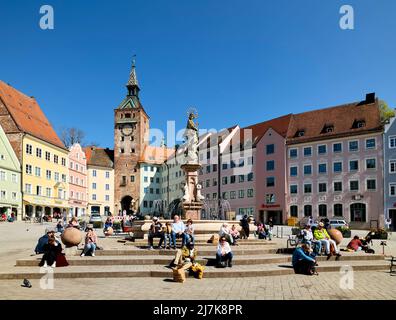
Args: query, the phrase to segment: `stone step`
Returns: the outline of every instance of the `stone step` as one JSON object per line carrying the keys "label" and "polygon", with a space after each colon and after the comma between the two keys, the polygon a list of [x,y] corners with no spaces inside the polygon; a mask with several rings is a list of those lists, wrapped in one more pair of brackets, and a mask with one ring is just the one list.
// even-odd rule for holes
{"label": "stone step", "polygon": [[[140,248],[128,247],[128,249],[114,249],[96,250],[96,256],[120,256],[127,255],[125,256],[136,255],[156,255],[175,256],[175,249],[157,249],[149,250],[146,248]],[[269,254],[273,254],[277,252],[277,247],[273,246],[257,246],[241,247],[233,247],[233,252],[237,255],[246,255]],[[196,246],[197,251],[200,256],[211,256],[215,255],[216,250],[216,246],[210,247],[202,247]]]}
{"label": "stone step", "polygon": [[[145,266],[139,265],[125,265],[121,266],[109,266],[107,269],[100,266],[71,266],[60,268],[55,268],[53,274],[55,279],[60,278],[116,278],[149,277],[173,278],[172,272],[169,268],[158,265]],[[262,265],[236,265],[231,268],[217,268],[210,266],[205,267],[204,278],[222,278],[251,277],[281,275],[285,275],[294,273],[290,263],[282,264],[277,263]],[[389,270],[389,263],[383,260],[374,260],[370,261],[331,261],[321,262],[317,272],[339,272],[341,267],[350,266],[355,271],[360,271]],[[14,267],[14,268],[0,272],[0,279],[39,279],[44,276],[44,272],[40,273],[40,267]]]}
{"label": "stone step", "polygon": [[[161,265],[165,266],[170,264],[174,257],[172,256],[159,256],[152,255],[148,256],[105,256],[87,257],[71,256],[67,258],[70,266],[90,266],[141,265]],[[291,262],[291,256],[282,254],[269,254],[265,255],[250,255],[240,256],[236,255],[234,258],[234,265],[255,265],[260,264],[283,263]],[[383,255],[377,255],[359,254],[344,254],[341,258],[342,261],[363,261],[384,260]],[[38,266],[41,257],[33,257],[29,259],[20,259],[16,261],[16,266],[20,267],[29,266]],[[214,255],[212,256],[205,256],[199,257],[196,261],[202,265],[213,265],[215,261]],[[326,261],[326,257],[318,257],[318,262]],[[331,262],[335,258],[331,258]]]}
{"label": "stone step", "polygon": [[[238,242],[238,246],[242,246],[261,245],[274,245],[274,242],[263,240],[259,240],[261,241],[242,241]],[[141,240],[137,241],[123,241],[121,242],[125,244],[123,245],[134,246],[148,246],[148,241],[146,240],[142,241]],[[212,243],[208,243],[207,241],[195,241],[195,246],[210,246],[214,247],[217,246]],[[153,242],[154,246],[158,246],[159,242],[155,241]],[[176,242],[177,246],[180,246],[182,242],[178,241],[179,242]],[[117,241],[120,242],[122,241]]]}

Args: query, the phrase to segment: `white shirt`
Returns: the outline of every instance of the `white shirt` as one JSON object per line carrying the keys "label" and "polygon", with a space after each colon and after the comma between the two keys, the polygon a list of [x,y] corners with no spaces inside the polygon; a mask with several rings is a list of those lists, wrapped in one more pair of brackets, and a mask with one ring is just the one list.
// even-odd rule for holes
{"label": "white shirt", "polygon": [[303,235],[305,240],[310,241],[314,240],[313,239],[313,234],[311,230],[303,229],[302,232]]}
{"label": "white shirt", "polygon": [[219,242],[217,249],[217,253],[221,255],[226,254],[230,252],[231,252],[231,248],[228,242],[225,242],[223,247]]}

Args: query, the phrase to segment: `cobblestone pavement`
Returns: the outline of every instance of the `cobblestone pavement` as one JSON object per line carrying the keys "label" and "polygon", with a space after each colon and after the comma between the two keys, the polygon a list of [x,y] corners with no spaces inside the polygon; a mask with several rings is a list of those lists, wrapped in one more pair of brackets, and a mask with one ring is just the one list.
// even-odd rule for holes
{"label": "cobblestone pavement", "polygon": [[[41,290],[39,280],[32,280],[33,288],[21,288],[22,280],[0,280],[0,290],[3,299],[118,299],[172,299],[176,296],[185,299],[195,299],[199,300],[218,299],[329,299],[337,300],[344,299],[396,299],[396,277],[390,276],[389,272],[379,271],[353,272],[353,289],[341,289],[340,284],[344,276],[339,273],[322,273],[318,276],[291,275],[253,278],[205,279],[200,280],[189,278],[184,284],[174,283],[170,279],[154,278],[128,278],[92,279],[54,279],[54,289]],[[0,223],[0,271],[13,266],[16,259],[29,257],[32,253],[38,237],[42,235],[48,225],[20,223]],[[120,247],[115,238],[109,239],[99,238],[100,244],[106,248]],[[396,240],[389,240],[384,253],[396,255]],[[274,238],[274,242],[285,246],[287,240]],[[383,252],[377,241],[374,247],[378,253]]]}
{"label": "cobblestone pavement", "polygon": [[21,287],[22,281],[8,280],[0,282],[0,291],[3,299],[65,299],[69,300],[112,299],[116,300],[129,299],[142,299],[147,300],[180,298],[198,300],[234,299],[263,300],[267,299],[276,300],[292,299],[345,300],[353,299],[366,300],[377,299],[384,300],[396,299],[396,277],[392,276],[385,272],[355,272],[353,283],[353,289],[340,289],[341,274],[337,273],[323,273],[318,276],[308,276],[298,275],[251,278],[221,279],[204,279],[200,280],[188,278],[185,283],[175,283],[168,279],[152,278],[85,279],[54,279],[54,289],[44,290],[40,288],[39,280],[32,280],[32,288]]}

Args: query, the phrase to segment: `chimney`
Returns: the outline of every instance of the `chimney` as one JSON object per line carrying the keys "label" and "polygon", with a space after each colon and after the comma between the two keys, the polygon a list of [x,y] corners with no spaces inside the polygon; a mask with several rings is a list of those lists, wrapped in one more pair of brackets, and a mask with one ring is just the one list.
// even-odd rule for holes
{"label": "chimney", "polygon": [[375,93],[370,93],[366,94],[366,99],[365,103],[368,104],[376,103],[375,102]]}

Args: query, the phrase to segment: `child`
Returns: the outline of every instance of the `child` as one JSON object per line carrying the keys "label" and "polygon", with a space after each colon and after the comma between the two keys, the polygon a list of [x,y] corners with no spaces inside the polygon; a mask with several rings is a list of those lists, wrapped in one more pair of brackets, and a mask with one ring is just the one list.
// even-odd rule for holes
{"label": "child", "polygon": [[188,219],[187,222],[185,229],[186,241],[186,243],[194,243],[195,238],[194,237],[194,232],[193,221],[190,219]]}
{"label": "child", "polygon": [[171,243],[172,235],[171,237],[172,231],[172,224],[169,222],[167,222],[164,228],[164,248],[166,249],[170,249],[171,247]]}

